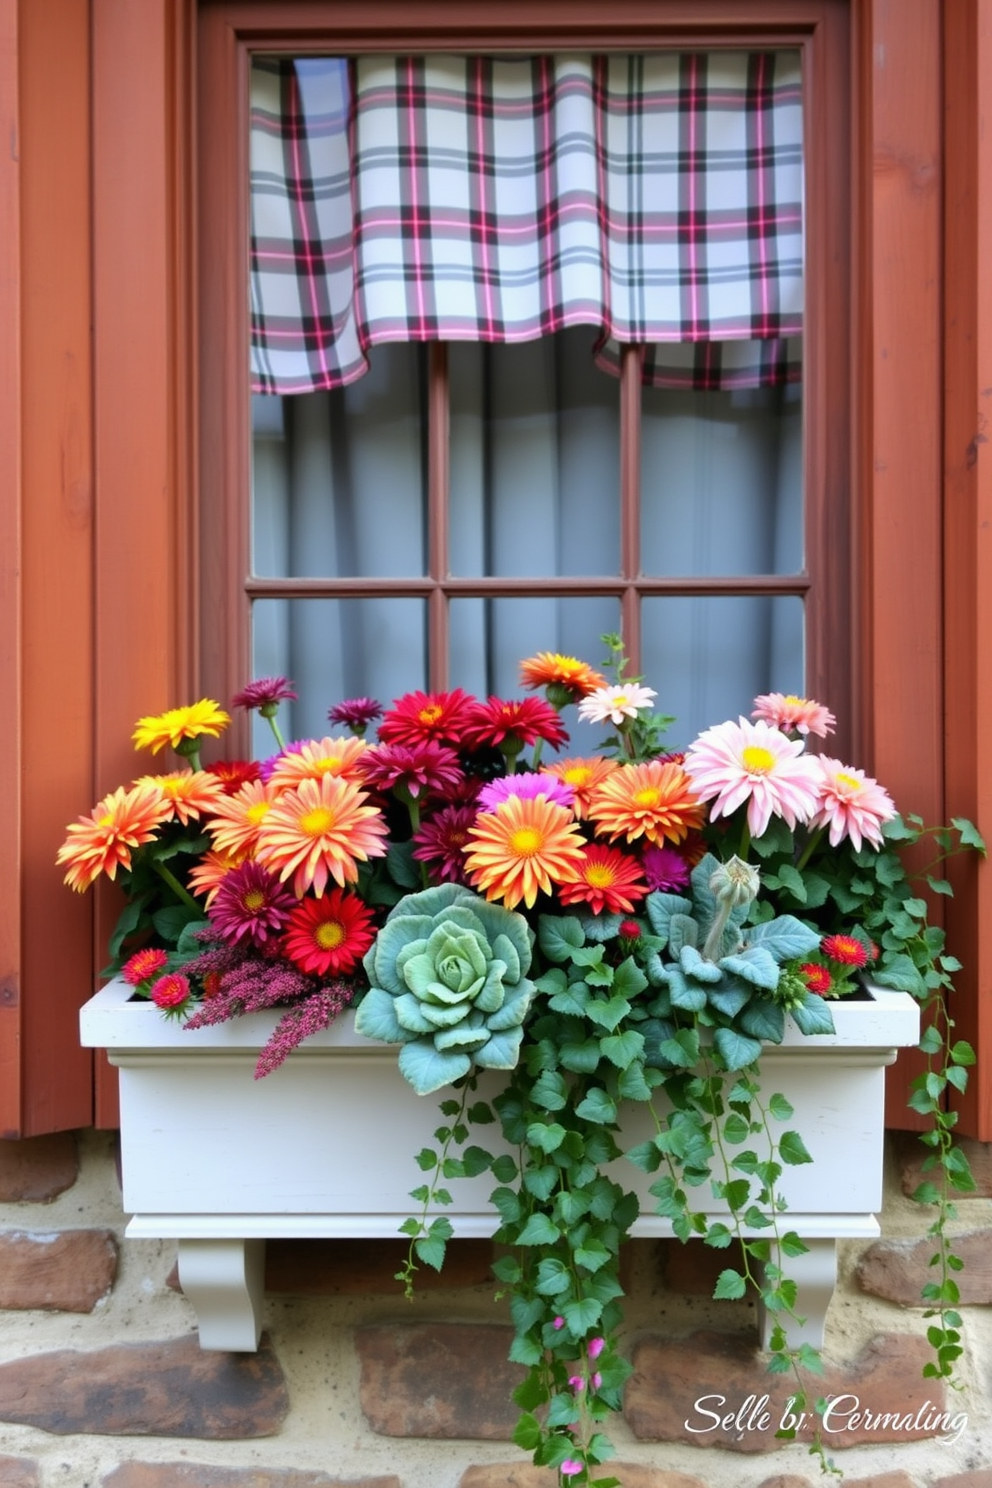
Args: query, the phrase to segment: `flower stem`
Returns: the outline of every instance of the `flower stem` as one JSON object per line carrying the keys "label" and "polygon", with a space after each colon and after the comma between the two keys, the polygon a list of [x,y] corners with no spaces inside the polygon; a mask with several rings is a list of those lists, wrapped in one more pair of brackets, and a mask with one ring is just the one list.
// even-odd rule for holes
{"label": "flower stem", "polygon": [[201,907],[165,864],[159,860],[152,859],[155,870],[163,880],[172,890],[180,901],[201,914]]}
{"label": "flower stem", "polygon": [[802,852],[796,864],[796,870],[800,873],[804,870],[812,854],[822,838],[825,828],[820,827],[810,835]]}
{"label": "flower stem", "polygon": [[285,751],[285,741],[278,724],[277,720],[274,716],[262,715],[266,717],[274,736],[280,752]]}

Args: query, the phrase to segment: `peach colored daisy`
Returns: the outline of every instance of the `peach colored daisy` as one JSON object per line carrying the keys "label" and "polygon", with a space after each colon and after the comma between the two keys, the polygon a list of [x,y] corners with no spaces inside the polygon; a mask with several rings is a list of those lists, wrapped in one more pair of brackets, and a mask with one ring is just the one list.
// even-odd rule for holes
{"label": "peach colored daisy", "polygon": [[882,824],[896,816],[896,807],[886,790],[864,772],[823,756],[816,756],[814,767],[818,773],[819,794],[810,824],[813,828],[829,826],[829,841],[834,847],[845,837],[849,837],[856,849],[860,849],[865,838],[877,848],[883,845]]}
{"label": "peach colored daisy", "polygon": [[295,789],[286,791],[272,806],[260,828],[254,856],[286,882],[292,875],[294,891],[299,899],[311,886],[317,898],[323,894],[329,876],[341,887],[358,879],[358,863],[387,853],[387,829],[379,809],[368,803],[368,796],[352,782],[327,773],[316,779],[303,779]]}
{"label": "peach colored daisy", "polygon": [[222,795],[205,825],[212,838],[215,851],[240,859],[254,850],[260,828],[274,805],[279,793],[270,784],[259,780],[246,782],[234,795]]}
{"label": "peach colored daisy", "polygon": [[245,860],[246,854],[231,855],[208,850],[188,874],[188,887],[192,893],[205,896],[205,905],[208,909],[213,903],[220,887],[229,872]]}
{"label": "peach colored daisy", "polygon": [[575,878],[559,887],[559,898],[562,905],[584,903],[595,913],[634,913],[635,901],[644,897],[648,890],[637,861],[619,850],[602,843],[592,843],[585,849],[583,864],[577,868]]}
{"label": "peach colored daisy", "polygon": [[606,686],[606,679],[583,661],[575,657],[544,651],[521,662],[519,669],[519,679],[522,686],[529,689],[551,686],[566,690],[570,696],[562,702],[577,699]]}
{"label": "peach colored daisy", "polygon": [[786,732],[797,732],[802,735],[813,734],[823,737],[834,730],[836,719],[830,710],[813,700],[779,693],[770,693],[756,697],[751,716],[769,723]]}
{"label": "peach colored daisy", "polygon": [[120,787],[103,798],[88,817],[82,817],[68,827],[68,836],[57,855],[57,864],[69,864],[64,881],[77,892],[85,891],[102,873],[111,879],[115,878],[118,867],[130,868],[131,850],[154,839],[159,826],[169,819],[173,809],[157,785],[144,780],[128,788]]}
{"label": "peach colored daisy", "polygon": [[501,899],[509,910],[522,901],[531,908],[539,892],[550,893],[555,884],[572,879],[583,863],[585,843],[570,811],[540,795],[533,798],[512,797],[496,806],[494,811],[481,814],[468,832],[472,845],[466,848],[465,866],[471,882],[491,900]]}
{"label": "peach colored daisy", "polygon": [[180,770],[163,775],[142,777],[138,783],[149,782],[159,787],[172,808],[172,816],[184,825],[214,811],[225,796],[224,784],[217,776],[206,771]]}
{"label": "peach colored daisy", "polygon": [[692,783],[682,765],[673,761],[652,760],[643,763],[622,765],[598,784],[592,792],[588,812],[589,819],[596,824],[597,835],[633,842],[642,837],[653,843],[684,841],[690,830],[702,826],[705,811],[693,790]]}
{"label": "peach colored daisy", "polygon": [[729,720],[703,732],[686,751],[684,765],[699,799],[711,802],[710,817],[729,816],[746,801],[748,829],[754,838],[763,835],[773,815],[782,817],[791,828],[811,818],[818,804],[820,778],[814,758],[803,757],[804,741],[792,739],[762,720],[752,723],[742,717],[735,723]]}
{"label": "peach colored daisy", "polygon": [[211,699],[202,699],[194,704],[169,710],[159,715],[143,717],[137,721],[132,737],[136,748],[148,748],[155,754],[168,744],[175,748],[184,740],[194,740],[204,735],[218,736],[230,722],[230,716]]}
{"label": "peach colored daisy", "polygon": [[620,767],[618,761],[600,756],[584,758],[568,758],[542,766],[545,772],[556,776],[564,783],[571,787],[574,793],[573,811],[576,818],[584,818],[588,813],[589,803],[593,792],[600,782]]}
{"label": "peach colored daisy", "polygon": [[328,737],[317,740],[309,740],[278,758],[269,776],[269,783],[277,792],[296,787],[303,779],[318,779],[326,775],[358,781],[360,777],[356,765],[369,746],[364,739],[354,736]]}
{"label": "peach colored daisy", "polygon": [[634,683],[603,686],[588,694],[578,706],[579,718],[594,723],[612,722],[618,727],[627,719],[635,719],[642,710],[649,709],[657,695],[656,690]]}

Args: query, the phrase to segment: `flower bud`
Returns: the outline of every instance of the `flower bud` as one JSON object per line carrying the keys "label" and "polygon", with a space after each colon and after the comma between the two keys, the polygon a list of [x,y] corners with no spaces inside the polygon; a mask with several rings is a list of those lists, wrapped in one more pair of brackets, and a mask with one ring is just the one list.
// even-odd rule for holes
{"label": "flower bud", "polygon": [[757,869],[734,855],[726,862],[719,865],[710,878],[709,887],[721,904],[731,909],[749,905],[757,895],[760,885],[760,875]]}

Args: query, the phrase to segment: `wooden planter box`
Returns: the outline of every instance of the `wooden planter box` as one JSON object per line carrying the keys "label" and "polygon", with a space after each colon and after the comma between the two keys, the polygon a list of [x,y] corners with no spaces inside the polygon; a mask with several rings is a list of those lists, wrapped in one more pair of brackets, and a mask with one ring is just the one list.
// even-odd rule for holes
{"label": "wooden planter box", "polygon": [[[394,1237],[414,1207],[408,1192],[424,1180],[413,1159],[440,1121],[437,1096],[419,1097],[397,1072],[395,1048],[356,1035],[352,1014],[302,1045],[279,1070],[257,1082],[252,1076],[258,1052],[278,1021],[275,1013],[255,1013],[217,1027],[187,1032],[116,979],[81,1009],[81,1043],[104,1050],[120,1071],[123,1200],[130,1237],[178,1239],[180,1284],[197,1312],[202,1347],[252,1351],[261,1330],[264,1246],[268,1237]],[[807,1255],[788,1261],[807,1324],[790,1332],[791,1341],[822,1342],[824,1315],[836,1281],[835,1240],[879,1235],[875,1212],[881,1206],[884,1072],[899,1048],[919,1041],[919,1006],[907,995],[871,988],[866,999],[832,1004],[837,1033],[805,1038],[790,1020],[782,1046],[768,1045],[762,1060],[762,1090],[783,1093],[796,1110],[788,1126],[800,1132],[815,1162],[787,1170],[781,1188],[789,1206],[783,1227],[797,1231],[810,1247]],[[450,1183],[455,1205],[444,1210],[458,1236],[487,1236],[498,1226],[487,1198],[495,1183],[489,1173]],[[670,1222],[652,1213],[651,1178],[627,1163],[617,1163],[614,1177],[641,1197],[642,1213],[632,1232],[640,1236],[670,1236]],[[630,1147],[654,1131],[648,1111],[631,1103],[623,1121],[622,1142]],[[493,1072],[480,1079],[481,1096],[496,1094],[504,1078]],[[716,1215],[721,1206],[699,1189],[692,1200]],[[478,1139],[491,1150],[499,1128],[487,1127]]]}

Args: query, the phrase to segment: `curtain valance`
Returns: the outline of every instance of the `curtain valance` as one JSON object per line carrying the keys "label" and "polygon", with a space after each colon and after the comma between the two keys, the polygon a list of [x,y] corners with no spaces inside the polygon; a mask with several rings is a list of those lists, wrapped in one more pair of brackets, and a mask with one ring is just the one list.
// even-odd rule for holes
{"label": "curtain valance", "polygon": [[800,379],[803,294],[803,175],[801,85],[796,52],[716,53],[503,58],[461,56],[255,59],[251,101],[251,355],[254,392],[293,393],[332,388],[361,378],[376,342],[404,340],[526,341],[577,323],[595,326],[597,360],[615,368],[621,343],[643,344],[645,381],[666,387],[730,387],[778,384]]}

